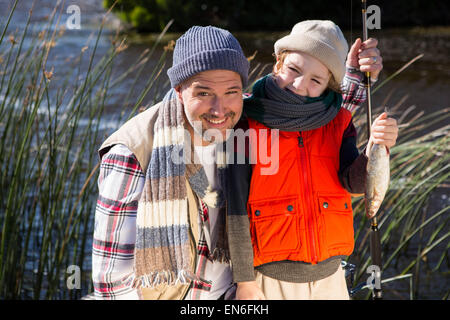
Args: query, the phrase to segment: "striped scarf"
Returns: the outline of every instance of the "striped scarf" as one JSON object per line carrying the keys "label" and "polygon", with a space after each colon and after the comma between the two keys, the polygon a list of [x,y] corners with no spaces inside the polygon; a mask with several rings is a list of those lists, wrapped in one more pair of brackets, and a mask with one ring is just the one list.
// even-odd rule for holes
{"label": "striped scarf", "polygon": [[[176,96],[175,92],[172,88],[164,98],[155,123],[152,153],[145,177],[145,185],[138,206],[136,223],[137,231],[135,246],[135,273],[129,280],[134,288],[151,287],[163,283],[170,285],[190,283],[192,281],[202,281],[191,267],[192,263],[190,249],[190,230],[186,182],[188,181],[192,189],[199,199],[211,207],[220,208],[220,215],[217,235],[209,250],[211,259],[219,261],[229,261],[228,245],[225,230],[225,200],[222,192],[213,191],[209,184],[203,167],[196,158],[193,146],[184,127],[184,108]],[[219,180],[224,187],[225,167],[218,167]]]}

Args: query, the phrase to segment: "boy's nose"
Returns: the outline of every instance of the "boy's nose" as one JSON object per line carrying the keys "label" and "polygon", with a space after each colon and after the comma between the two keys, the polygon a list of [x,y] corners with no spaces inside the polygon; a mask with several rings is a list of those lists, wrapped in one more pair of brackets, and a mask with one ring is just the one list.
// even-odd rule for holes
{"label": "boy's nose", "polygon": [[307,96],[307,86],[306,82],[307,82],[304,76],[301,76],[296,78],[293,84],[293,86],[296,90],[298,94],[303,96]]}

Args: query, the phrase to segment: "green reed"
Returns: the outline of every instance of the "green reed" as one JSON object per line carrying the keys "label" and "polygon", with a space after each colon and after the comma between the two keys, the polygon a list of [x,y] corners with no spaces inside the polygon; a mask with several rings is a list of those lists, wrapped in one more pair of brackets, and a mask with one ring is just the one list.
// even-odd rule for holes
{"label": "green reed", "polygon": [[[432,209],[432,196],[440,187],[447,191],[450,174],[450,156],[449,149],[450,141],[448,119],[448,108],[430,113],[414,112],[414,107],[406,108],[404,96],[390,111],[399,120],[399,136],[396,146],[391,149],[391,179],[390,186],[378,215],[383,251],[383,272],[402,276],[412,272],[414,280],[410,295],[416,299],[420,294],[420,279],[425,279],[427,275],[436,273],[438,278],[448,272],[449,226],[449,205]],[[355,231],[356,247],[352,258],[358,265],[357,281],[365,281],[369,275],[365,271],[371,263],[369,245],[370,224],[364,214],[364,198],[354,198]],[[365,128],[365,111],[363,107],[353,116],[360,135],[357,143],[362,146],[366,143]],[[389,100],[394,95],[390,95],[374,112],[375,116],[382,113],[385,105],[390,105]],[[413,62],[422,56],[417,56],[393,75],[397,75]],[[439,257],[428,262],[427,256],[432,253]],[[389,82],[383,81],[382,86]],[[421,268],[421,263],[426,265]]]}
{"label": "green reed", "polygon": [[[9,22],[14,13],[15,4],[0,37],[0,167],[1,173],[0,188],[2,196],[0,202],[0,299],[32,299],[80,298],[81,290],[69,290],[66,284],[68,266],[75,265],[81,268],[83,294],[92,291],[89,266],[85,265],[91,254],[89,244],[92,239],[95,207],[97,193],[98,161],[97,150],[100,142],[106,133],[100,127],[105,115],[105,108],[111,99],[112,89],[123,84],[125,77],[117,73],[114,63],[128,45],[116,35],[105,53],[98,54],[99,41],[104,32],[104,20],[92,41],[86,44],[76,57],[69,61],[70,67],[65,75],[57,72],[48,57],[64,33],[64,28],[59,24],[63,7],[55,7],[44,28],[39,29],[31,23],[31,10],[24,30],[18,35],[8,30]],[[128,100],[133,107],[130,114],[135,112],[157,83],[165,62],[167,50],[164,50],[151,71],[151,80],[143,86],[137,96],[129,96]],[[146,52],[125,71],[126,76],[134,76],[135,70],[141,70],[158,44],[158,40],[150,51]],[[136,80],[129,90],[135,92]]]}

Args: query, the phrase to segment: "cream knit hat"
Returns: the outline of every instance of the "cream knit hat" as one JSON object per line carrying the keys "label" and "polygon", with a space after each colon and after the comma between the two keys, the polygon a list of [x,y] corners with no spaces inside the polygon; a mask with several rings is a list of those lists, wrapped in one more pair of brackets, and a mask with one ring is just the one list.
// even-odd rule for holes
{"label": "cream knit hat", "polygon": [[290,34],[278,40],[274,46],[276,55],[280,54],[283,50],[287,50],[304,52],[311,55],[321,61],[331,72],[338,83],[341,83],[345,73],[345,63],[348,50],[348,44],[339,27],[331,21],[327,20],[306,20],[295,25]]}

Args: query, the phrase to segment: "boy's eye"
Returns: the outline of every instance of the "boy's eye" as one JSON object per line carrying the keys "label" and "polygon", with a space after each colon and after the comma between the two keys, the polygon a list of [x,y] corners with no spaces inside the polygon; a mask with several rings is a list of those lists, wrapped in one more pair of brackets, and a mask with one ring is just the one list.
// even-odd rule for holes
{"label": "boy's eye", "polygon": [[316,80],[317,79],[312,79],[314,82],[320,85],[321,84],[320,81]]}
{"label": "boy's eye", "polygon": [[288,67],[290,70],[296,73],[298,73],[300,72],[296,69],[292,67]]}

